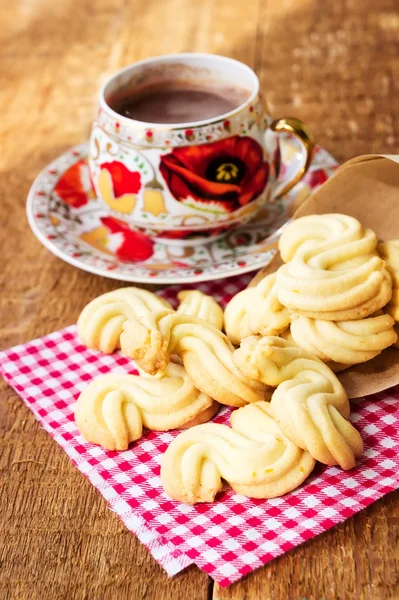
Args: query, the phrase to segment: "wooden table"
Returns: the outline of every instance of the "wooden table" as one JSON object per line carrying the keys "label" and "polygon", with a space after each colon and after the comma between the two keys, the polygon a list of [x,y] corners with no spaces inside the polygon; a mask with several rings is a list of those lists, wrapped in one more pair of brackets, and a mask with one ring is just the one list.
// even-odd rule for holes
{"label": "wooden table", "polygon": [[[30,232],[25,216],[25,199],[32,180],[45,165],[69,147],[87,138],[98,88],[107,76],[123,65],[148,56],[169,52],[198,51],[221,53],[244,61],[257,70],[275,116],[295,115],[309,123],[319,142],[342,161],[359,154],[374,152],[398,153],[399,14],[397,0],[178,0],[97,0],[93,2],[81,0],[3,0],[0,14],[1,180],[2,231],[1,316],[1,348],[11,346],[73,323],[86,301],[120,285],[70,267],[44,249]],[[2,382],[0,412],[1,456],[0,598],[5,599],[83,599],[298,600],[302,599],[383,600],[399,598],[399,494],[394,492],[338,527],[272,562],[224,591],[194,566],[170,580],[146,550],[111,511],[101,497],[39,425],[15,393]]]}

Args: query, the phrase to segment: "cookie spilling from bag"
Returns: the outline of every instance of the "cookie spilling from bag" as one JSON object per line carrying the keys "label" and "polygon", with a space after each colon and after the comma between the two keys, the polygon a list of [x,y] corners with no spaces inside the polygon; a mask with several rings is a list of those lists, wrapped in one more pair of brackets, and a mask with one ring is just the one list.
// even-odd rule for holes
{"label": "cookie spilling from bag", "polygon": [[[399,204],[398,200],[399,180],[399,165],[395,157],[386,157],[378,155],[368,155],[355,158],[342,165],[328,181],[298,208],[294,216],[296,219],[306,216],[330,213],[343,213],[356,219],[366,228],[373,230],[380,242],[377,246],[377,252],[387,263],[393,282],[392,300],[383,310],[395,319],[395,302],[397,302],[397,279],[393,273],[397,264],[395,245],[388,247],[386,243],[399,237]],[[350,398],[358,398],[383,391],[399,383],[399,348],[390,346],[371,360],[357,364],[342,371],[339,376]],[[258,272],[249,285],[249,288],[257,287],[261,280],[277,270],[283,263],[279,251],[270,264]],[[394,329],[398,334],[398,326],[396,322]],[[296,328],[301,328],[297,323]]]}

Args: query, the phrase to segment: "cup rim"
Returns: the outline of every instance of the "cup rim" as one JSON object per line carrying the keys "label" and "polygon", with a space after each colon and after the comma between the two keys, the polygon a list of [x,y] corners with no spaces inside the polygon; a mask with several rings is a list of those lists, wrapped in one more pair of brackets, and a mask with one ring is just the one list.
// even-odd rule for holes
{"label": "cup rim", "polygon": [[[259,79],[255,72],[247,65],[235,59],[221,55],[209,53],[184,52],[159,55],[155,56],[132,63],[114,73],[104,82],[99,91],[98,102],[100,108],[120,122],[125,124],[135,129],[155,129],[159,131],[164,130],[171,131],[185,129],[193,129],[211,125],[227,119],[231,118],[248,107],[255,99],[259,92]],[[116,78],[134,68],[158,61],[189,58],[191,57],[211,59],[213,58],[219,61],[235,65],[246,70],[253,82],[254,89],[248,99],[232,110],[212,118],[203,120],[169,124],[148,122],[135,120],[121,115],[112,109],[105,100],[105,91],[109,84]]]}

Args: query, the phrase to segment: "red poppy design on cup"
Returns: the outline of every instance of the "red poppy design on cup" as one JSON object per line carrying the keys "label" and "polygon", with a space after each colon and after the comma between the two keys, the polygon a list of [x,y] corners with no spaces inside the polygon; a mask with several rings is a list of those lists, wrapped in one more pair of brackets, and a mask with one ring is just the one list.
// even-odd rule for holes
{"label": "red poppy design on cup", "polygon": [[193,203],[199,207],[214,211],[232,212],[246,205],[260,195],[266,186],[269,175],[269,164],[263,160],[263,151],[261,145],[249,136],[235,136],[212,143],[196,146],[177,147],[171,152],[161,157],[160,171],[167,184],[172,195],[179,201]]}
{"label": "red poppy design on cup", "polygon": [[127,193],[136,194],[141,190],[141,174],[137,171],[131,171],[122,163],[117,161],[113,161],[100,164],[100,170],[105,169],[110,173],[113,186],[114,196],[117,198]]}
{"label": "red poppy design on cup", "polygon": [[154,252],[153,248],[155,243],[152,240],[142,233],[131,229],[127,223],[113,217],[102,217],[101,222],[108,230],[112,234],[118,233],[122,234],[122,242],[114,253],[122,260],[134,262],[144,261],[151,257]]}

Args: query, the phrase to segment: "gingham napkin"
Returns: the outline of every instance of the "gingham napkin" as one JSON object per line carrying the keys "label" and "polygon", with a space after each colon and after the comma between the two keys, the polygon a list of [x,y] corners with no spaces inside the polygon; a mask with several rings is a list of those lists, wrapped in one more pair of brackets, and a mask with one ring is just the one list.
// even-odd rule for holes
{"label": "gingham napkin", "polygon": [[[171,500],[164,494],[160,481],[160,462],[166,447],[177,433],[148,432],[126,452],[108,452],[85,441],[76,429],[73,413],[74,403],[80,392],[92,378],[110,371],[125,373],[135,373],[133,362],[119,354],[108,356],[99,352],[88,350],[79,343],[75,325],[0,353],[0,368],[5,378],[33,412],[40,423],[63,448],[80,471],[87,476],[130,530],[135,533],[169,574],[173,575],[193,562],[225,587],[277,556],[339,523],[399,486],[399,387],[390,390],[353,405],[351,419],[362,434],[365,450],[358,466],[347,473],[338,468],[317,466],[313,474],[301,488],[283,497],[270,500],[251,500],[237,494],[230,489],[222,493],[216,502],[192,507]],[[224,302],[248,283],[250,275],[221,282],[204,283],[196,287]],[[225,407],[214,420],[220,423],[228,423],[231,410]],[[178,287],[161,292],[169,300],[174,301]]]}

